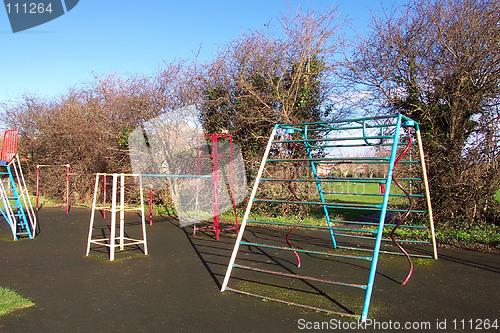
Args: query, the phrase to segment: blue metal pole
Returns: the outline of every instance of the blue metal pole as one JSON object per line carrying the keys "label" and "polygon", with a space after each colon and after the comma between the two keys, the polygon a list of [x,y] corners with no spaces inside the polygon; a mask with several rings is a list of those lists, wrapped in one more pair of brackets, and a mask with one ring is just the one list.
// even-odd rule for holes
{"label": "blue metal pole", "polygon": [[[17,214],[19,218],[19,223],[25,227],[27,235],[28,235],[30,239],[34,239],[33,238],[34,229],[32,234],[32,232],[22,204],[17,187],[16,181],[10,168],[10,164],[8,165],[7,166],[7,170],[9,174],[10,181],[11,183],[13,196],[17,210]],[[17,229],[16,231],[16,238],[17,236]]]}
{"label": "blue metal pole", "polygon": [[389,166],[386,182],[386,189],[384,196],[380,217],[378,230],[376,238],[375,245],[368,283],[367,286],[364,304],[361,319],[364,322],[367,318],[373,288],[381,242],[384,225],[387,209],[389,197],[391,181],[396,157],[402,119],[402,115],[399,113],[397,120],[397,125],[395,130]]}
{"label": "blue metal pole", "polygon": [[[316,167],[315,162],[312,160],[310,162],[314,177],[316,181],[316,186],[319,193],[320,199],[322,203],[325,203],[325,200],[320,181],[319,181]],[[327,205],[323,205],[324,214],[327,221],[328,227],[331,228],[331,223]],[[337,248],[337,246],[333,230],[330,229],[330,232],[333,245],[334,248]],[[309,159],[312,159],[312,156],[311,150],[309,146],[306,141],[305,146],[306,144],[306,149]],[[303,135],[304,139],[307,139],[307,125],[305,125],[305,132],[303,132]]]}

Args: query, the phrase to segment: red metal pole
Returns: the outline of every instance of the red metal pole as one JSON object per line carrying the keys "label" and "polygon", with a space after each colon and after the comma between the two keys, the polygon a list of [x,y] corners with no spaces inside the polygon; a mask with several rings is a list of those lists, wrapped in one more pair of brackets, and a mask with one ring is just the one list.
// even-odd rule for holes
{"label": "red metal pole", "polygon": [[69,212],[69,180],[70,168],[70,164],[66,165],[66,180],[67,184],[66,189],[66,214],[70,213]]}
{"label": "red metal pole", "polygon": [[230,169],[231,189],[231,193],[230,193],[234,211],[235,217],[235,226],[237,230],[238,228],[238,219],[237,215],[236,204],[234,196],[235,192],[234,182],[233,165],[233,142],[232,135],[229,135],[230,141]]}
{"label": "red metal pole", "polygon": [[200,175],[200,135],[198,135],[197,138],[197,157],[198,171],[198,175]]}
{"label": "red metal pole", "polygon": [[219,238],[219,207],[218,184],[218,163],[217,140],[217,134],[215,133],[212,138],[212,142],[213,144],[212,149],[213,171],[213,186],[214,206],[213,211],[214,209],[214,225],[216,236],[216,240],[220,239]]}
{"label": "red metal pole", "polygon": [[150,214],[150,220],[149,224],[152,225],[153,215],[153,189],[151,184],[150,186],[150,198],[149,202]]}
{"label": "red metal pole", "polygon": [[36,168],[36,210],[38,210],[39,204],[39,165],[37,165]]}
{"label": "red metal pole", "polygon": [[104,174],[103,177],[103,219],[107,218],[106,217],[106,174]]}

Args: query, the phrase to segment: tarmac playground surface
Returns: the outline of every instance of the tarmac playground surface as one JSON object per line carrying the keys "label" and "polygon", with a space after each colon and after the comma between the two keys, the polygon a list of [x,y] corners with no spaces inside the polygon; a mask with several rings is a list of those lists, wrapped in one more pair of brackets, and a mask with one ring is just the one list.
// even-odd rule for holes
{"label": "tarmac playground surface", "polygon": [[[0,317],[0,332],[299,332],[320,328],[327,331],[386,332],[406,324],[424,331],[442,331],[469,332],[480,328],[484,331],[497,331],[486,323],[500,323],[500,254],[439,248],[439,261],[426,260],[416,264],[412,278],[404,287],[400,283],[407,274],[408,264],[403,256],[381,255],[368,317],[372,326],[348,326],[354,330],[345,330],[346,325],[357,320],[229,292],[220,293],[220,289],[235,240],[234,232],[223,233],[217,242],[211,233],[197,232],[196,237],[192,238],[192,226],[182,229],[174,218],[156,216],[152,225],[147,225],[148,255],[132,245],[117,253],[114,261],[110,263],[106,247],[92,246],[89,257],[85,256],[90,215],[90,209],[72,208],[68,216],[63,208],[43,208],[37,213],[41,231],[35,239],[14,240],[6,221],[0,221],[0,286],[9,287],[34,302],[36,306],[15,311]],[[229,286],[247,287],[254,291],[276,287],[298,302],[302,296],[309,302],[360,314],[364,294],[349,288],[330,290],[320,283],[292,280],[267,274],[253,275],[237,271],[233,273]],[[360,265],[303,254],[301,270],[309,270],[328,275],[341,271],[353,281],[367,279],[368,271]],[[275,259],[276,249],[257,250],[242,246],[238,258],[296,270],[294,253]],[[282,232],[276,229],[248,227],[245,235],[250,241],[261,238],[283,242]],[[328,233],[311,233],[295,237],[294,242],[299,246],[302,241],[320,246],[328,243]],[[126,215],[126,232],[132,236],[140,232],[140,218],[136,215]],[[109,223],[99,218],[95,221],[104,231]],[[431,254],[431,247],[424,247],[421,252]]]}

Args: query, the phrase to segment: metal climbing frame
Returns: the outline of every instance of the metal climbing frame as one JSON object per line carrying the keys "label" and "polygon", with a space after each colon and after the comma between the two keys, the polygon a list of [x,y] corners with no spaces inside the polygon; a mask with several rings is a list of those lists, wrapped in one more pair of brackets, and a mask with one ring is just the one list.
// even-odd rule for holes
{"label": "metal climbing frame", "polygon": [[[114,260],[116,247],[123,251],[125,246],[137,246],[142,245],[144,254],[148,254],[145,223],[143,191],[142,182],[142,175],[126,174],[112,174],[98,173],[96,175],[93,202],[89,228],[86,256],[88,256],[92,244],[108,247],[109,251],[110,262]],[[110,233],[109,237],[101,238],[94,238],[93,234],[95,215],[97,210],[107,210],[111,212],[110,225]],[[124,222],[125,212],[135,212],[141,213],[142,233],[142,239],[130,238],[125,232],[125,224]],[[125,206],[125,178],[135,177],[139,178],[140,203],[139,207]],[[106,175],[112,176],[112,192],[111,207],[104,205],[98,206],[97,201],[99,197],[99,191],[100,177],[106,177]],[[117,226],[116,220],[118,212],[119,214],[118,236],[116,236]],[[118,188],[120,194],[119,203],[117,203]],[[118,178],[121,181],[118,183]]]}
{"label": "metal climbing frame", "polygon": [[[88,257],[92,244],[110,248],[110,261],[113,261],[115,256],[115,247],[123,250],[125,246],[137,246],[142,245],[144,254],[148,254],[146,235],[144,206],[143,185],[143,177],[156,178],[173,178],[195,179],[198,185],[201,178],[211,178],[213,175],[175,175],[153,174],[116,174],[96,173],[95,180],[94,195],[90,220],[86,253]],[[124,222],[125,212],[135,212],[139,212],[141,216],[142,232],[142,238],[129,238],[125,232],[125,224]],[[97,210],[103,212],[103,218],[106,218],[106,211],[111,212],[110,225],[110,233],[109,237],[99,238],[94,238],[94,230],[95,214]],[[125,205],[125,178],[131,178],[138,179],[137,183],[127,185],[139,186],[140,206],[135,206]],[[112,176],[111,201],[111,205],[106,204],[106,178]],[[195,214],[194,219],[196,222],[196,213],[198,209],[198,189],[196,190],[194,208]],[[117,204],[118,186],[120,195],[120,202]],[[119,224],[116,223],[117,215],[119,212]],[[102,205],[97,204],[99,200],[102,200]],[[102,229],[101,234],[106,233]],[[119,234],[116,236],[117,229]]]}
{"label": "metal climbing frame", "polygon": [[[201,175],[208,170],[203,170],[203,161],[208,162],[212,168],[211,172],[213,176],[213,225],[209,227],[196,228],[196,220],[194,225],[193,236],[195,236],[197,230],[215,232],[216,240],[218,240],[221,231],[234,230],[238,230],[238,220],[234,192],[233,157],[233,146],[232,135],[215,134],[209,135],[199,135],[197,138],[197,147],[198,175]],[[219,216],[220,212],[220,206],[229,203],[221,201],[221,191],[230,194],[229,199],[233,209],[235,220],[234,225],[226,228],[221,229]],[[210,144],[207,151],[203,151],[204,144],[199,140],[208,140]],[[219,148],[221,141],[228,145],[229,151]],[[227,170],[226,165],[229,165],[229,176],[222,171]],[[225,187],[228,181],[230,188]]]}
{"label": "metal climbing frame", "polygon": [[28,237],[32,239],[36,236],[37,222],[36,215],[30,200],[19,157],[17,153],[18,134],[18,130],[7,130],[4,134],[0,159],[0,192],[3,209],[0,208],[1,213],[10,226],[15,241],[20,237]]}
{"label": "metal climbing frame", "polygon": [[[431,204],[421,137],[418,123],[400,113],[390,116],[341,120],[337,121],[297,124],[279,124],[274,127],[263,157],[222,285],[221,291],[230,291],[335,314],[360,318],[364,321],[367,317],[380,253],[401,254],[406,256],[410,264],[410,271],[403,284],[407,282],[413,269],[411,257],[425,257],[437,259],[437,254]],[[271,295],[262,295],[252,290],[246,290],[238,283],[248,281],[249,277],[236,277],[236,287],[228,287],[230,279],[234,274],[249,274],[266,273],[258,278],[272,275],[297,279],[313,288],[315,294],[326,295],[322,288],[336,288],[335,295],[344,295],[343,288],[353,288],[363,295],[362,307],[346,306],[332,296],[327,297],[330,305],[338,308],[332,309],[314,304],[300,304],[294,300],[287,300]],[[276,207],[283,205],[302,207],[302,216],[291,223],[279,222],[270,218],[266,220],[255,219],[251,209],[257,205],[266,205]],[[264,242],[264,236],[255,242],[246,241],[252,233],[243,238],[248,222],[254,227],[273,226],[292,228],[286,236],[286,244],[276,244],[276,238],[271,242]],[[318,276],[308,276],[302,272],[307,269],[300,259],[300,253],[308,260],[312,256],[329,259],[331,266],[341,265]],[[322,212],[325,222],[318,226],[303,222],[307,211]],[[325,248],[318,248],[318,242],[308,242],[312,233],[329,235]],[[422,240],[395,239],[402,237],[398,229],[404,229],[403,235],[408,233],[421,234]],[[343,280],[342,272],[361,267],[360,271],[350,275],[357,281]],[[249,253],[259,252],[266,256],[266,260],[255,260],[249,264]],[[245,247],[244,264],[236,263],[241,245]],[[293,268],[288,259],[290,252],[294,252],[298,262]],[[265,184],[282,190],[264,191],[261,186]],[[275,280],[259,282],[264,287],[276,284]],[[261,267],[272,262],[273,270]],[[291,292],[297,289],[296,284],[286,290]],[[349,302],[356,293],[348,293]],[[431,251],[426,248],[422,244],[432,245]],[[290,238],[292,231],[294,236],[293,244]],[[415,221],[425,221],[422,226]],[[406,221],[411,213],[412,221]]]}

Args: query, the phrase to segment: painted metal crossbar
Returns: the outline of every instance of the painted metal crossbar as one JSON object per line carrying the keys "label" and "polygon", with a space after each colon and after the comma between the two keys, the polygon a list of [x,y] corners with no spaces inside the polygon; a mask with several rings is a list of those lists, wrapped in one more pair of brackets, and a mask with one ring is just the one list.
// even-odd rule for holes
{"label": "painted metal crossbar", "polygon": [[287,251],[292,251],[306,253],[337,257],[341,258],[356,259],[370,261],[372,261],[373,257],[359,256],[343,254],[339,254],[328,252],[308,250],[295,248],[289,248],[258,243],[245,242],[241,241],[239,245],[246,245],[250,246],[263,247],[273,249],[277,249]]}
{"label": "painted metal crossbar", "polygon": [[234,264],[234,267],[237,268],[243,269],[260,272],[264,273],[273,274],[300,279],[320,282],[344,286],[353,287],[362,289],[366,289],[367,285],[354,284],[350,283],[335,281],[317,278],[309,276],[294,274],[286,273],[275,271],[263,269],[242,265]]}
{"label": "painted metal crossbar", "polygon": [[288,305],[292,305],[308,309],[314,311],[319,311],[341,316],[345,317],[360,318],[360,316],[354,314],[343,312],[337,311],[333,311],[328,309],[312,306],[307,305],[289,301],[287,301],[280,299],[252,293],[228,287],[226,287],[225,290],[230,291],[241,294],[255,297],[276,302],[281,303]]}
{"label": "painted metal crossbar", "polygon": [[[326,226],[306,225],[308,224],[302,225],[297,225],[297,228],[327,230],[331,230],[335,237],[349,237],[370,240],[374,240],[373,235],[377,235],[377,230],[373,229],[362,229],[331,227]],[[250,223],[282,227],[286,226],[290,226],[290,223],[286,223],[267,221],[256,220],[248,219],[247,222]],[[347,249],[355,251],[364,251],[373,252],[373,249],[362,247],[348,247],[337,245],[337,249]],[[349,223],[356,224],[361,224],[370,226],[378,226],[378,223],[373,223],[350,221],[333,220],[332,222],[347,224]],[[404,243],[423,244],[431,245],[432,241],[418,240],[405,240]],[[424,255],[412,253],[412,256],[426,258],[434,258],[433,255]],[[427,227],[418,225],[405,226],[412,229],[427,229]],[[383,251],[384,253],[396,255],[403,255],[402,253],[398,252]],[[391,238],[382,238],[381,242],[391,242]],[[394,227],[396,224],[385,224],[385,227]],[[341,233],[343,232],[355,232],[356,234]],[[368,234],[367,236],[359,235],[361,234]]]}
{"label": "painted metal crossbar", "polygon": [[[300,201],[282,200],[264,199],[258,198],[254,198],[253,201],[256,202],[279,203],[292,204],[296,204],[303,205],[301,204],[312,205],[317,205],[324,206],[327,208],[356,209],[373,210],[379,210],[383,208],[383,204],[345,204],[329,202]],[[391,212],[405,212],[407,209],[392,209],[386,208],[386,211]],[[413,210],[413,212],[418,213],[427,213],[427,210]]]}
{"label": "painted metal crossbar", "polygon": [[[276,125],[271,133],[248,203],[220,291],[231,291],[315,310],[367,319],[375,278],[380,253],[401,254],[389,248],[396,245],[410,261],[411,269],[405,283],[411,275],[412,270],[411,257],[432,257],[437,260],[437,251],[426,169],[421,137],[418,123],[400,114],[390,116],[353,119],[324,122]],[[307,272],[307,268],[301,265],[299,254],[306,254],[337,258],[369,261],[369,276],[363,277],[364,268],[358,278],[366,279],[366,284],[345,282],[342,286],[360,285],[365,292],[361,314],[346,313],[304,304],[239,289],[229,285],[234,269],[245,270],[311,281],[321,280],[327,284],[337,284],[332,279],[315,277],[308,274],[283,273],[256,266],[265,261],[256,261],[251,265],[237,263],[240,246],[259,248],[268,259],[292,251],[298,259],[298,268]],[[276,208],[281,205],[302,207],[303,215],[298,222],[276,222],[250,216],[255,205],[271,205]],[[260,227],[291,227],[286,239],[289,247],[277,245],[273,237],[253,242],[243,238],[248,223]],[[404,244],[431,244],[432,248],[430,256],[419,253],[409,254],[393,237],[397,228],[406,228],[410,231],[421,230],[429,233],[428,240],[398,240]],[[373,167],[383,168],[384,175],[373,178],[366,173],[348,178],[332,174],[321,174],[318,169],[336,170],[347,165],[357,168],[362,166],[367,170]],[[318,244],[307,244],[309,237],[301,238],[298,231],[311,229],[330,233],[331,243],[325,250],[318,249]],[[327,188],[347,183],[374,185],[380,184],[380,192],[360,192],[356,190],[338,190]],[[311,225],[303,224],[307,206],[324,213],[326,225]],[[428,225],[403,225],[408,214],[428,215]],[[338,149],[361,147],[364,154],[373,153],[373,157],[346,156],[345,152]],[[357,211],[360,218],[331,218],[339,214],[347,214],[351,211]],[[262,185],[267,182],[268,186],[282,186],[282,191],[261,191]],[[403,186],[400,181],[411,187],[409,191],[403,187],[400,193],[390,188],[393,183]],[[405,168],[407,175],[395,177],[394,172],[398,162],[401,169]],[[289,238],[292,232],[296,233],[292,242],[301,242],[300,248],[293,246]],[[371,256],[356,255],[344,251],[356,253],[362,251],[370,252]],[[383,237],[387,227],[392,228],[391,237]],[[418,200],[420,207],[412,208],[411,200]],[[413,175],[418,168],[422,176],[417,177]],[[410,209],[406,208],[405,196],[409,202]],[[272,261],[280,266],[281,261],[277,259]],[[248,264],[249,256],[242,259]],[[291,194],[281,194],[288,189]],[[418,153],[412,153],[412,149],[418,149]],[[335,265],[337,261],[332,261],[330,265]]]}

